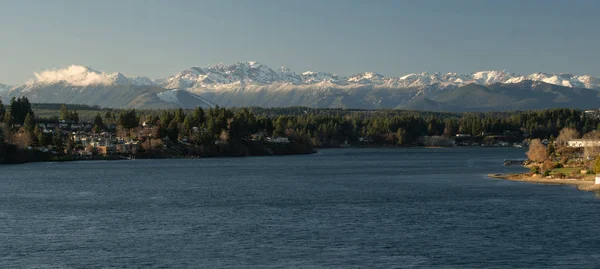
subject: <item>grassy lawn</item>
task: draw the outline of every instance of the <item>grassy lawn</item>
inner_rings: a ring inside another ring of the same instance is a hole
[[[552,175],[560,173],[567,175],[571,174],[573,172],[579,173],[580,170],[585,170],[585,167],[567,167],[565,168],[557,168],[551,171],[550,174]]]

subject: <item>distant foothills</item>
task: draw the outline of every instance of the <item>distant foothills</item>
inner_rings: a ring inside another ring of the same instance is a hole
[[[294,107],[280,108],[262,108],[258,107],[234,108],[215,107],[187,109],[124,109],[104,108],[82,105],[48,104],[32,104],[27,97],[12,97],[6,106],[0,104],[0,163],[20,163],[38,161],[56,161],[102,159],[145,158],[191,158],[221,156],[250,156],[300,154],[309,154],[320,148],[353,147],[400,147],[423,146],[450,147],[457,146],[526,147],[532,139],[546,139],[552,142],[563,128],[570,128],[580,133],[587,133],[598,129],[600,124],[599,110],[553,109],[532,111],[448,113],[382,109],[378,110]]]
[[[74,65],[64,68],[35,73],[35,78],[24,84],[11,86],[0,84],[0,98],[7,102],[14,97],[26,97],[33,103],[53,103],[80,104],[110,108],[160,109],[226,107],[285,107],[296,106],[320,108],[375,109],[395,109],[450,112],[485,111],[504,111],[546,109],[559,107],[586,109],[598,107],[599,78],[587,75],[537,73],[526,75],[515,74],[505,71],[481,71],[468,74],[446,73],[422,73],[410,74],[399,77],[388,77],[372,72],[365,72],[346,77],[324,72],[310,71],[298,73],[284,67],[275,70],[257,62],[242,62],[236,64],[191,68],[166,78],[154,79],[127,76],[121,73],[104,73],[87,67]]]

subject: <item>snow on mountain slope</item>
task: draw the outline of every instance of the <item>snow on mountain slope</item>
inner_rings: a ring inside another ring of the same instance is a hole
[[[194,108],[198,106],[203,107],[214,107],[215,105],[211,102],[199,96],[184,90],[176,89],[171,90],[166,90],[162,92],[155,94],[159,99],[166,102],[178,105],[179,107],[186,108]]]
[[[191,108],[198,106],[208,107],[216,104],[226,106],[294,106],[368,108],[389,108],[398,107],[406,103],[435,105],[435,96],[472,84],[491,85],[496,83],[511,84],[525,83],[529,81],[552,84],[569,88],[586,88],[600,91],[600,82],[598,78],[586,75],[536,73],[528,75],[513,74],[506,71],[480,71],[469,74],[424,72],[395,77],[388,77],[372,72],[360,73],[347,77],[325,72],[311,71],[297,73],[286,67],[274,69],[257,62],[240,62],[232,65],[219,65],[190,68],[172,76],[163,79],[151,80],[145,77],[132,77],[117,73],[107,73],[77,65],[35,73],[35,78],[25,84],[13,87],[0,85],[0,97],[5,101],[13,97],[26,96],[35,102],[71,103],[97,105],[106,107],[157,108],[187,107]]]
[[[6,91],[10,90],[11,86],[3,84],[0,83],[0,94],[4,93],[2,92],[8,92]]]
[[[283,67],[277,71],[257,62],[246,62],[228,66],[220,65],[204,67],[193,67],[168,78],[156,81],[157,84],[169,89],[187,89],[216,91],[221,90],[237,90],[249,89],[248,85],[276,85],[280,84],[303,85],[322,85],[323,83],[343,86],[355,84],[403,88],[412,87],[423,87],[433,85],[458,87],[473,83],[484,85],[496,83],[517,83],[527,80],[539,81],[563,86],[596,89],[600,89],[600,79],[587,75],[581,76],[569,74],[556,74],[536,73],[526,76],[503,71],[480,71],[469,74],[447,73],[431,73],[427,72],[410,74],[399,77],[388,77],[372,72],[366,72],[347,77],[341,76],[326,72],[310,71],[303,72],[298,74],[287,68]]]
[[[120,73],[106,73],[97,71],[85,66],[72,65],[67,68],[48,70],[38,73],[34,73],[36,79],[27,83],[32,84],[38,83],[45,84],[65,83],[69,85],[78,86],[104,85],[121,84],[129,84],[139,86],[155,85],[148,77],[128,77]]]

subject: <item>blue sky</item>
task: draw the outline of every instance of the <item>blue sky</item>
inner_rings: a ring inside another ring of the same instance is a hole
[[[51,0],[0,0],[0,83],[17,84],[32,78],[33,72],[75,64],[90,66],[98,70],[159,78],[174,74],[190,67],[255,60],[275,68],[285,65],[298,72],[309,70],[329,71],[343,76],[370,70],[388,76],[395,76],[424,71],[469,73],[474,71],[502,69],[519,73],[546,72],[567,72],[600,76],[600,15],[600,0],[454,0],[374,1],[334,0],[313,1],[269,0],[168,1],[148,0]]]

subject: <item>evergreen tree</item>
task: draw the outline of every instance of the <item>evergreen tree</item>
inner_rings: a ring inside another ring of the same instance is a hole
[[[40,130],[39,126],[36,125],[34,129],[33,135],[34,137],[34,141],[36,141],[38,146],[45,146],[45,141],[43,132]]]
[[[193,117],[189,115],[187,115],[184,120],[183,125],[184,129],[183,132],[187,134],[191,131],[194,126],[193,125]]]
[[[29,135],[33,135],[34,129],[36,126],[35,122],[31,114],[28,113],[25,118],[23,127],[24,127],[26,131]]]
[[[4,116],[3,121],[6,125],[10,125],[9,126],[13,124],[12,115],[10,112],[11,111],[7,111]]]
[[[52,140],[53,149],[58,153],[60,154],[64,154],[65,145],[60,133],[61,132],[60,129],[57,128],[53,133]]]
[[[193,120],[191,124],[194,126],[192,127],[200,127],[205,121],[205,115],[204,110],[200,107],[196,107],[194,110],[192,118]]]
[[[6,111],[6,110],[3,103],[2,104],[2,100],[0,97],[0,121],[3,121]]]
[[[31,114],[33,118],[34,114],[31,105],[26,97],[22,97],[18,98],[13,97],[11,100],[10,105],[10,111],[11,123],[16,124],[23,124],[25,120],[25,118],[27,114]]]
[[[121,111],[118,118],[117,123],[120,126],[126,129],[131,129],[137,127],[139,122],[135,109],[130,109],[132,110]]]
[[[175,111],[175,115],[174,120],[178,123],[183,123],[185,116],[185,114],[182,108],[180,108]]]
[[[174,142],[178,140],[179,132],[178,127],[178,123],[174,118],[168,126],[167,135],[169,139],[169,140],[174,141]]]
[[[59,116],[59,120],[62,121],[64,120],[65,121],[69,119],[69,112],[65,104],[62,104],[60,109]]]
[[[93,124],[95,132],[97,133],[101,132],[104,128],[104,123],[101,115],[98,112],[94,118]]]

